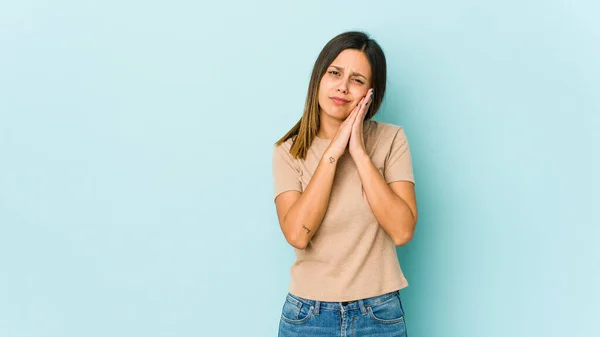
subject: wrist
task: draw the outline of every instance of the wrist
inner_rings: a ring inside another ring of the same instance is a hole
[[[358,149],[360,150],[350,152],[351,157],[355,160],[360,160],[367,159],[367,157],[370,161],[370,158],[367,153],[366,150],[362,149]]]
[[[325,162],[329,164],[337,164],[338,161],[341,156],[339,155],[329,151],[325,151],[321,159],[321,161]]]

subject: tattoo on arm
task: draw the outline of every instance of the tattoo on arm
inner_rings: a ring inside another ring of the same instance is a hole
[[[331,157],[329,157],[330,164],[331,162],[332,164],[335,160],[335,158]]]
[[[303,225],[303,228],[306,229],[308,235],[311,231],[312,230]]]

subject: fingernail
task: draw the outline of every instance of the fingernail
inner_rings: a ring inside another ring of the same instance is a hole
[[[367,107],[369,103],[367,101],[366,105]]]
[[[371,100],[374,96],[374,94],[371,94],[370,98],[371,96]]]

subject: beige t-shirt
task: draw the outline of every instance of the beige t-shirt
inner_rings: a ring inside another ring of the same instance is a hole
[[[347,151],[338,162],[327,211],[319,228],[304,250],[295,249],[296,259],[291,268],[291,282],[288,290],[293,294],[304,298],[322,301],[351,301],[376,296],[406,287],[408,283],[402,272],[396,253],[396,246],[377,221],[367,201],[355,163]],[[411,156],[407,138],[403,128],[397,125],[372,121],[365,121],[363,130],[366,150],[374,164],[388,183],[396,181],[414,181]],[[273,152],[274,197],[285,191],[294,190],[302,192],[307,186],[331,140],[316,137],[312,144],[305,160],[295,159],[289,153],[293,139],[289,139],[280,146],[275,146]]]

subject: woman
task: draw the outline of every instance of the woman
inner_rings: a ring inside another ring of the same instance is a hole
[[[287,241],[295,248],[296,260],[291,269],[291,284],[283,306],[278,336],[407,336],[399,290],[409,285],[400,268],[395,248],[411,240],[417,220],[417,212],[411,156],[406,136],[402,127],[371,120],[383,100],[386,80],[386,61],[382,50],[376,42],[362,32],[345,32],[329,41],[318,56],[313,69],[303,115],[299,122],[275,145],[273,153],[273,171],[276,209],[281,229]]]

